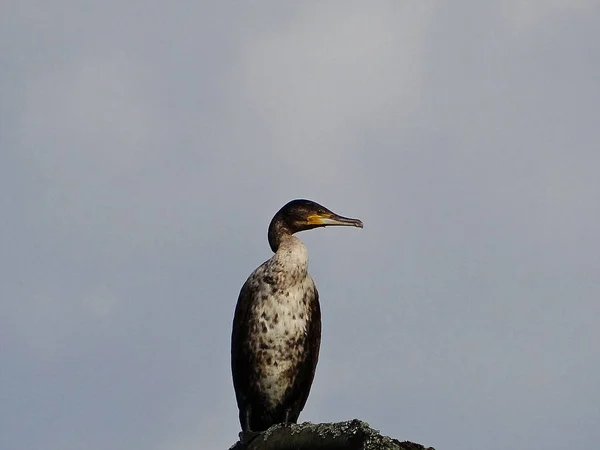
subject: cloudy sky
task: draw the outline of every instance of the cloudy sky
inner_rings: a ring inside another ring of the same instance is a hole
[[[360,418],[388,435],[444,449],[597,448],[600,437],[600,146],[600,4],[599,0],[415,1],[246,2],[156,1],[109,2],[8,0],[0,5],[0,341],[0,447],[9,450],[224,450],[236,440],[239,427],[229,367],[230,323],[239,289],[250,272],[270,255],[265,232],[271,216],[290,198],[311,198],[341,214],[362,218],[365,229],[321,229],[301,234],[311,253],[310,270],[320,290],[323,314],[323,343],[316,379],[301,420],[320,422]]]

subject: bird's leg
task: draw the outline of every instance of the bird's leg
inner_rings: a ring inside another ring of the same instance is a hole
[[[250,429],[250,425],[251,407],[250,405],[246,405],[245,409],[241,415],[243,419],[242,426],[242,430],[239,435],[240,442],[245,445],[249,444],[254,438],[260,434],[259,432],[255,432]]]
[[[244,416],[243,431],[251,431],[250,425],[251,407],[248,403],[245,407],[244,412]]]
[[[283,423],[290,423],[290,420],[291,408],[287,408],[285,411]]]

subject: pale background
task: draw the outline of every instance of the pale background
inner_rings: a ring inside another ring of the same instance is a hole
[[[322,358],[302,420],[317,422],[361,418],[386,434],[445,449],[596,449],[600,440],[600,123],[600,2],[592,0],[250,2],[6,0],[0,5],[0,363],[0,448],[8,450],[224,450],[236,440],[239,427],[229,368],[229,339],[235,300],[246,275],[270,255],[265,232],[271,216],[288,200],[300,197],[316,200],[340,214],[362,218],[365,229],[322,229],[301,234],[311,253],[310,269],[322,296],[323,326]]]

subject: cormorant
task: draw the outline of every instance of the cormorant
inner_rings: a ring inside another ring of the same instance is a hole
[[[243,285],[237,302],[233,324],[231,353],[233,380],[242,430],[255,432],[262,431],[277,423],[295,423],[307,400],[317,364],[321,334],[321,316],[317,288],[307,271],[308,259],[307,248],[293,233],[318,227],[331,226],[345,226],[364,227],[360,220],[343,217],[312,201],[299,199],[287,203],[274,216],[269,226],[268,241],[274,255],[255,270]]]

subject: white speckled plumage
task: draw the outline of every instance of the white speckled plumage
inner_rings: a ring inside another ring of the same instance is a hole
[[[274,256],[263,264],[252,273],[248,280],[256,297],[251,309],[251,320],[250,329],[257,331],[252,333],[249,345],[258,352],[258,359],[267,363],[259,365],[257,381],[259,389],[264,392],[271,408],[280,403],[284,398],[289,385],[293,385],[294,379],[282,384],[282,378],[289,377],[298,362],[302,359],[305,348],[307,322],[310,318],[310,309],[307,299],[307,293],[313,298],[315,290],[314,282],[307,272],[308,254],[305,246],[297,237],[289,236],[283,241]]]

